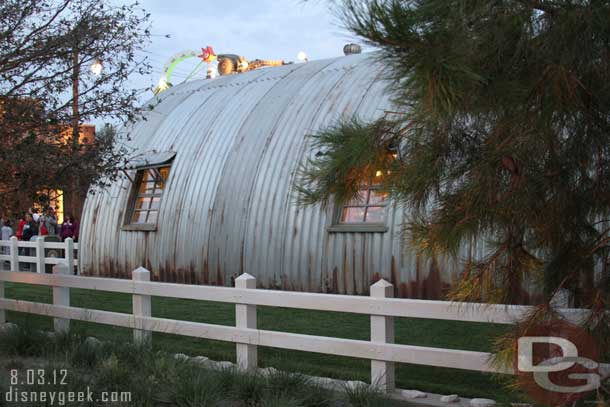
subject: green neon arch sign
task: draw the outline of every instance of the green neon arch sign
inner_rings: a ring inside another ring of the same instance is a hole
[[[190,50],[185,50],[173,55],[164,66],[162,75],[157,86],[153,92],[156,95],[173,86],[172,81],[172,75],[177,66],[188,59],[200,57],[196,51]],[[191,72],[183,82],[188,80],[203,68],[204,63],[203,59]]]

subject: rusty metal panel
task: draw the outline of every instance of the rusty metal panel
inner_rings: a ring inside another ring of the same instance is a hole
[[[127,129],[131,137],[126,143],[139,153],[175,151],[176,155],[161,203],[157,231],[141,232],[121,230],[132,183],[124,176],[109,187],[88,197],[83,214],[79,262],[84,274],[129,277],[130,271],[138,266],[150,268],[153,279],[200,284],[232,284],[235,277],[244,272],[254,275],[262,286],[298,290],[349,293],[366,293],[370,284],[380,277],[391,280],[400,296],[438,298],[459,267],[448,259],[425,260],[418,257],[399,230],[406,214],[402,208],[391,204],[387,209],[388,232],[382,233],[328,233],[327,228],[332,223],[332,209],[323,210],[318,206],[298,207],[293,186],[299,167],[312,153],[308,135],[354,114],[366,120],[379,117],[392,106],[381,63],[375,61],[376,54],[362,54],[266,69],[209,80],[193,81],[170,89],[151,101],[152,109],[144,120]],[[469,247],[464,249],[465,256],[471,254]]]

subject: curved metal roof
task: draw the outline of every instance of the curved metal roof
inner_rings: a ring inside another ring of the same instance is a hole
[[[358,293],[366,292],[372,280],[381,276],[393,282],[403,296],[436,298],[441,294],[441,281],[449,281],[452,263],[423,261],[406,248],[399,232],[403,211],[394,206],[387,207],[388,231],[384,233],[328,233],[332,213],[315,206],[302,208],[296,205],[293,183],[299,165],[311,154],[308,135],[354,113],[364,119],[378,118],[391,106],[380,63],[374,61],[376,54],[359,54],[339,58],[258,70],[242,74],[184,83],[161,94],[153,110],[131,129],[132,144],[139,153],[175,151],[176,155],[161,204],[157,232],[121,231],[131,185],[125,176],[108,189],[87,198],[82,221],[80,262],[83,273],[114,276],[129,276],[130,271],[140,265],[149,268],[157,279],[182,282],[230,284],[231,279],[244,272],[254,275],[262,286],[301,290]]]

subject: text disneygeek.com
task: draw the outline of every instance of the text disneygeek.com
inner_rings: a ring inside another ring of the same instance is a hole
[[[131,402],[131,392],[107,391],[95,392],[88,385],[81,389],[68,389],[68,371],[64,369],[50,370],[36,369],[15,370],[10,370],[10,385],[6,391],[0,393],[0,405],[4,403],[27,406],[40,403],[50,406],[65,406],[74,403],[119,403],[123,404]]]

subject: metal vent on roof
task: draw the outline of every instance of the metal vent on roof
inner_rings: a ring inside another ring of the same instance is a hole
[[[345,55],[360,54],[362,50],[359,44],[349,43],[344,46],[343,51]]]

